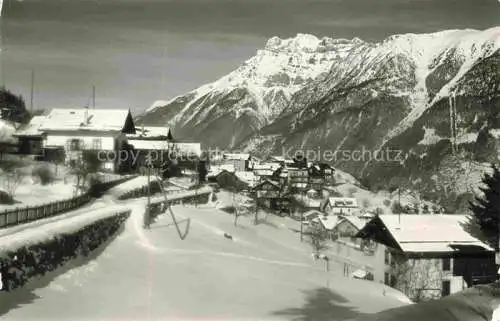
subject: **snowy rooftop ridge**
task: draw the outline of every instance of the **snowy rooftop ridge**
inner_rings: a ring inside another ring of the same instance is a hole
[[[80,130],[84,129],[106,131],[121,131],[125,124],[126,120],[130,113],[128,109],[99,109],[77,108],[53,108],[47,116],[39,130]]]
[[[404,251],[413,252],[431,252],[451,251],[450,245],[457,244],[463,244],[479,246],[487,250],[493,250],[489,246],[467,232],[464,228],[464,224],[467,224],[470,215],[432,214],[410,215],[393,215],[387,214],[378,216]]]

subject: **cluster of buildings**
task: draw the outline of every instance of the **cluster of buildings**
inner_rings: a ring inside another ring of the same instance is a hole
[[[248,154],[224,154],[216,161],[212,162],[211,169],[209,173],[209,181],[217,182],[219,186],[226,188],[230,187],[253,192],[259,205],[263,206],[275,211],[292,214],[296,212],[302,212],[312,209],[320,209],[323,196],[335,182],[334,178],[335,170],[327,164],[318,163],[314,164],[275,156],[265,160],[261,160]],[[351,199],[349,207],[355,206],[355,199]]]
[[[334,271],[345,276],[373,281],[398,289],[415,301],[437,298],[451,294],[480,283],[489,283],[498,279],[498,268],[494,249],[480,240],[477,235],[473,236],[470,231],[470,219],[468,215],[450,214],[434,214],[404,215],[368,213],[361,208],[356,198],[341,197],[340,195],[328,196],[336,183],[334,178],[335,170],[326,164],[311,164],[273,157],[265,161],[259,160],[247,154],[227,154],[221,158],[219,165],[212,169],[211,179],[219,183],[220,187],[235,186],[239,189],[251,192],[259,205],[294,215],[306,226],[305,230],[313,228],[321,230],[329,246],[325,253],[329,259],[336,262],[340,270]]]
[[[130,110],[117,109],[55,108],[45,115],[33,117],[29,123],[19,128],[13,136],[17,139],[17,153],[23,155],[32,155],[41,160],[54,162],[69,163],[76,162],[86,152],[92,152],[102,165],[102,169],[117,173],[130,173],[138,170],[145,165],[146,155],[153,155],[153,160],[158,167],[167,159],[168,152],[175,151],[179,154],[197,157],[201,156],[201,144],[195,143],[179,142],[175,141],[169,128],[163,127],[136,127]]]

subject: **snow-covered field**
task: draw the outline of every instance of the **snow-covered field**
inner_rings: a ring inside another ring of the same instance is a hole
[[[20,207],[35,206],[68,199],[74,196],[74,177],[69,176],[64,166],[58,166],[57,174],[53,183],[46,185],[42,185],[31,176],[32,171],[35,166],[40,166],[40,164],[29,164],[19,168],[25,174],[21,182],[16,189],[14,197],[17,203],[8,205],[4,204],[0,204],[0,212]],[[3,189],[3,184],[1,184],[5,180],[4,175],[0,172],[0,189]],[[54,173],[55,175],[55,166],[50,166]]]
[[[406,304],[397,298],[399,292],[389,289],[383,296],[383,286],[372,282],[349,279],[326,272],[323,265],[312,260],[310,247],[298,240],[298,236],[277,218],[254,226],[250,217],[240,217],[238,227],[234,227],[231,215],[208,206],[173,207],[181,233],[188,232],[185,239],[181,240],[170,216],[162,214],[149,231],[141,228],[145,199],[121,202],[134,209],[125,229],[97,258],[57,276],[46,276],[30,288],[0,295],[0,312],[5,311],[2,320],[189,320],[200,318],[219,320],[343,320]],[[234,236],[231,241],[222,235],[226,232]]]

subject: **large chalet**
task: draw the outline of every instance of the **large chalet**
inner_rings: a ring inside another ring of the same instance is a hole
[[[376,254],[372,265],[374,280],[378,282],[382,282],[403,292],[411,299],[417,301],[430,298],[437,298],[457,292],[476,284],[494,282],[497,277],[494,250],[467,231],[470,218],[466,215],[422,214],[424,215],[384,215],[376,216],[359,231],[356,236],[368,241],[372,241],[379,246],[374,247]]]

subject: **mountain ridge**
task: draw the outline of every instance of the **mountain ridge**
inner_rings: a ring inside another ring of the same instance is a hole
[[[465,29],[445,30],[434,33],[393,35],[377,43],[367,42],[360,39],[337,39],[301,34],[289,39],[270,38],[263,49],[231,73],[212,83],[173,99],[165,106],[152,108],[138,120],[149,124],[170,125],[181,139],[185,136],[199,140],[208,147],[216,146],[225,149],[240,149],[261,154],[279,153],[282,148],[319,148],[335,152],[358,149],[361,145],[372,151],[390,148],[402,150],[407,156],[401,164],[391,163],[375,164],[373,160],[353,162],[335,159],[334,165],[374,185],[391,185],[390,174],[409,181],[417,180],[415,172],[421,172],[427,183],[420,188],[433,190],[428,182],[445,157],[464,155],[466,161],[479,161],[477,136],[487,137],[490,152],[498,154],[497,119],[499,115],[498,101],[500,78],[500,26],[484,30]],[[498,157],[490,155],[488,161],[497,161]]]

